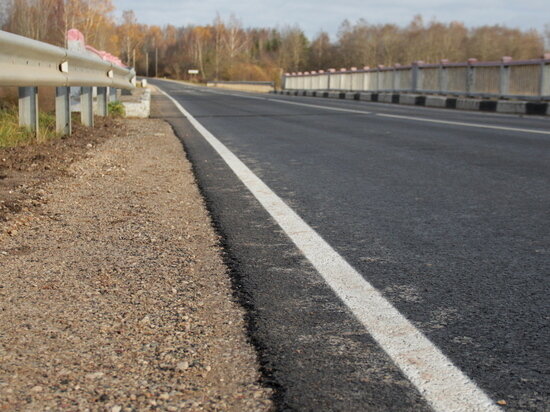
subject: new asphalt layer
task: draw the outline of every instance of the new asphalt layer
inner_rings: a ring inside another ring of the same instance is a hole
[[[507,410],[546,411],[549,403],[549,319],[548,278],[550,271],[550,126],[549,119],[463,112],[360,102],[246,94],[209,90],[160,81],[155,83],[172,96],[277,195],[488,396]],[[218,228],[224,238],[238,296],[249,309],[250,334],[259,351],[267,382],[277,388],[276,400],[281,410],[431,410],[422,387],[413,383],[323,279],[317,270],[205,139],[190,124],[168,99],[156,96],[157,115],[169,119],[186,148]]]

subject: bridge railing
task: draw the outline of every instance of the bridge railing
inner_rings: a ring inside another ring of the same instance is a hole
[[[113,89],[130,89],[135,87],[135,71],[131,69],[103,59],[94,53],[72,51],[0,30],[0,86],[17,86],[19,90],[19,122],[21,126],[38,131],[38,86],[56,86],[56,131],[61,134],[71,134],[70,86],[80,86],[81,119],[84,125],[93,126],[94,111],[93,96],[93,88],[97,88],[98,115],[106,116]]]
[[[283,78],[283,88],[290,90],[321,90],[379,92],[403,92],[462,96],[508,98],[535,100],[550,100],[550,53],[539,59],[516,61],[509,57],[504,57],[498,62],[478,62],[475,58],[462,63],[454,63],[444,60],[437,64],[428,64],[417,62],[407,66],[396,65],[391,67],[379,66],[375,68],[365,67],[361,69],[356,68],[335,70],[331,69],[300,73],[286,73]]]

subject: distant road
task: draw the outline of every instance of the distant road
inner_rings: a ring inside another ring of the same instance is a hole
[[[361,102],[251,94],[190,87],[171,82],[153,81],[182,105],[201,135],[166,97],[156,97],[157,115],[170,121],[182,139],[224,241],[240,297],[250,310],[250,331],[270,383],[276,387],[280,410],[403,411],[446,410],[475,410],[548,411],[550,403],[550,287],[550,119],[487,114]]]

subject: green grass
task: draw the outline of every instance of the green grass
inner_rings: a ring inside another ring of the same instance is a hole
[[[125,115],[125,109],[123,104],[119,101],[113,101],[115,102],[110,102],[108,105],[108,112],[111,117],[117,118],[124,117]]]
[[[39,115],[39,129],[38,133],[33,132],[25,128],[19,127],[18,120],[18,110],[17,106],[5,106],[0,108],[0,148],[5,147],[10,147],[32,143],[40,143],[58,136],[55,130],[55,114],[41,112]]]

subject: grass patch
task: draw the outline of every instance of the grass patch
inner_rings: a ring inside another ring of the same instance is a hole
[[[18,113],[18,107],[10,105],[0,107],[0,148],[5,147],[11,147],[35,142],[39,143],[57,137],[55,116],[54,114],[41,112],[39,115],[39,132],[35,133],[19,126]]]
[[[116,118],[120,118],[125,116],[125,109],[123,104],[119,101],[113,101],[115,102],[110,102],[108,105],[108,112],[111,117]]]

